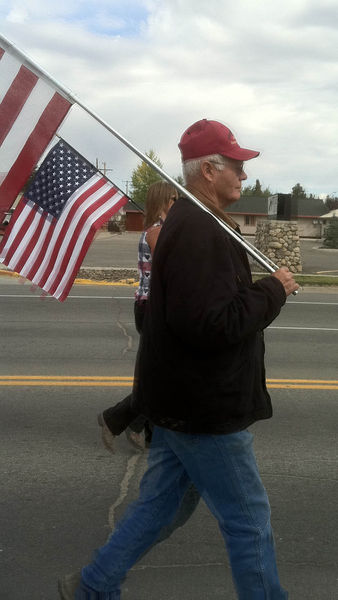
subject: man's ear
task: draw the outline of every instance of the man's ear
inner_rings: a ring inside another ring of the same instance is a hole
[[[214,173],[215,175],[214,169],[212,165],[209,161],[202,161],[201,164],[200,169],[201,167],[201,173],[205,179],[211,182],[214,180]]]

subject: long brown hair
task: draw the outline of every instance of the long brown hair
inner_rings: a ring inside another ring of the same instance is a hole
[[[165,215],[168,212],[170,200],[178,198],[178,192],[174,186],[165,181],[157,181],[149,187],[145,203],[145,208],[144,229],[148,228],[159,220],[160,216],[164,211]]]

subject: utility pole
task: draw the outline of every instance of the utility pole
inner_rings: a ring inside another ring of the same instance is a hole
[[[100,169],[99,162],[98,158],[96,158],[96,168],[105,176],[108,171],[113,171],[113,169],[107,168],[106,163],[107,162],[103,162],[103,167],[101,168]]]
[[[123,180],[123,184],[124,183],[126,184],[126,188],[125,191],[128,196],[129,189],[129,185],[130,181],[128,180]]]

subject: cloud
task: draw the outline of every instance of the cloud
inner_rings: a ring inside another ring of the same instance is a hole
[[[142,2],[135,0],[128,0],[123,4],[118,0],[98,0],[94,3],[87,0],[60,1],[48,0],[44,2],[40,0],[32,0],[28,3],[24,0],[18,0],[7,3],[7,10],[2,9],[8,22],[21,23],[44,23],[52,22],[60,24],[70,22],[77,26],[81,26],[88,30],[99,33],[106,33],[115,34],[121,31],[125,35],[138,31],[143,17],[147,17],[147,11]]]
[[[335,3],[318,4],[309,0],[286,0],[282,5],[262,0],[239,0],[235,3],[228,1],[176,0],[166,3],[159,0],[129,1],[98,0],[95,4],[79,0],[74,2],[31,0],[30,4],[10,1],[0,11],[1,30],[38,63],[68,87],[143,152],[153,147],[170,175],[177,175],[181,169],[177,145],[180,135],[189,124],[203,117],[218,119],[230,125],[241,143],[262,150],[260,158],[247,164],[251,182],[258,178],[274,191],[287,192],[298,181],[311,193],[330,193],[337,188],[338,124],[336,105],[338,74],[338,29]],[[138,159],[87,118],[74,111],[64,127],[69,140],[92,160],[97,156],[111,165],[121,180],[129,179]]]
[[[23,7],[15,7],[11,10],[7,16],[7,20],[12,23],[23,23],[27,20],[28,16],[28,12],[26,8],[22,6]]]

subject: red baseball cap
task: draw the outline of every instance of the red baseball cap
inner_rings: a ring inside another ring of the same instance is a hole
[[[183,161],[197,158],[214,154],[218,154],[235,160],[246,161],[258,156],[259,152],[240,147],[231,131],[226,126],[219,122],[206,119],[203,119],[193,124],[184,132],[178,145],[180,149]]]

